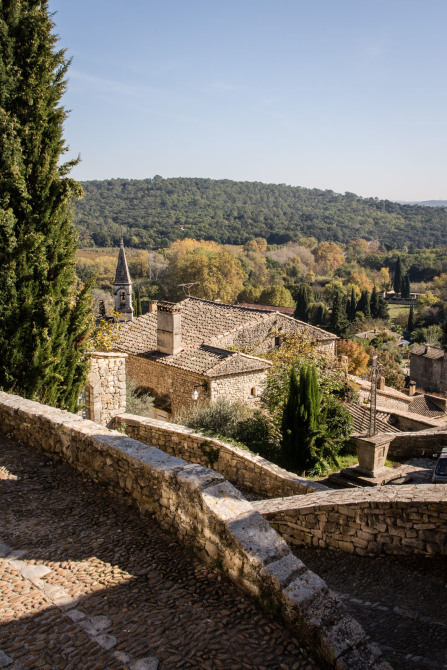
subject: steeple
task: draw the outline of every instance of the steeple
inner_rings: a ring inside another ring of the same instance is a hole
[[[120,246],[116,271],[115,279],[113,287],[115,311],[119,312],[125,320],[133,320],[132,293],[132,285],[125,254],[123,238],[121,236]]]

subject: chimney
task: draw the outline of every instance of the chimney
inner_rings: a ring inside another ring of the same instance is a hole
[[[414,396],[416,391],[416,382],[412,381],[410,381],[408,391],[408,395],[410,396]]]
[[[426,344],[424,353],[427,354],[429,353],[429,346],[427,345]]]
[[[385,388],[385,377],[381,376],[380,376],[377,381],[377,389],[383,391]]]
[[[157,312],[157,300],[150,300],[149,303],[149,309],[148,311],[149,313],[153,313]]]
[[[182,350],[181,335],[181,307],[175,303],[163,302],[157,304],[157,350],[164,354],[176,355]]]

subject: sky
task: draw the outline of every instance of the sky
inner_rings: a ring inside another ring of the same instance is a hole
[[[129,0],[49,0],[60,44],[72,59],[67,92],[62,103],[71,111],[64,130],[71,157],[80,154],[82,161],[71,173],[78,180],[119,178],[198,177],[279,183],[407,201],[447,199],[447,39],[447,1],[441,0]]]

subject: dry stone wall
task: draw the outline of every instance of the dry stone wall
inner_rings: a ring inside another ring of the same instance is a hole
[[[239,447],[196,433],[192,429],[162,421],[128,414],[119,414],[115,420],[117,425],[125,425],[125,430],[128,435],[146,444],[156,446],[170,455],[180,457],[191,463],[197,463],[212,468],[233,482],[239,483],[257,493],[271,497],[282,497],[298,495],[328,490],[326,486],[300,477],[273,464],[265,459]]]
[[[124,495],[137,504],[141,511],[153,514],[162,526],[188,544],[208,563],[218,562],[229,576],[246,591],[275,606],[304,642],[318,654],[325,666],[340,670],[391,670],[388,664],[380,661],[380,649],[371,644],[361,626],[347,612],[344,606],[322,580],[293,555],[287,544],[241,494],[218,473],[196,464],[188,464],[184,461],[72,414],[0,392],[0,423],[2,431],[27,444],[63,459],[79,471],[119,495]]]
[[[252,506],[264,516],[289,544],[331,548],[361,555],[396,554],[401,555],[419,554],[428,555],[447,555],[447,487],[440,485],[406,485],[382,487],[369,489],[334,491],[284,499],[255,502]]]
[[[126,410],[126,374],[125,369],[127,354],[118,353],[95,352],[90,355],[91,364],[86,391],[86,402],[85,411],[88,418],[107,427],[116,414]]]
[[[266,383],[267,373],[264,369],[256,372],[252,372],[241,374],[216,377],[211,380],[211,400],[214,401],[220,398],[224,398],[233,402],[237,401],[250,402],[258,402]]]
[[[199,395],[198,402],[205,402],[211,400],[211,391],[209,381],[202,375],[170,366],[138,356],[129,355],[127,361],[127,376],[135,381],[139,386],[151,389],[156,389],[158,397],[166,397],[167,405],[166,409],[174,415],[181,409],[193,406],[192,392],[195,388]]]

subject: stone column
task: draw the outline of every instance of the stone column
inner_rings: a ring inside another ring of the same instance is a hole
[[[90,354],[91,368],[88,378],[88,384],[86,388],[86,417],[104,426],[110,426],[114,417],[118,414],[125,412],[126,408],[126,382],[125,365],[127,354],[123,353],[94,352]]]

